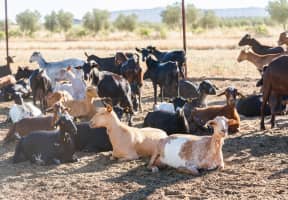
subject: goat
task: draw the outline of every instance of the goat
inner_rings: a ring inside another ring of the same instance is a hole
[[[73,97],[66,91],[59,91],[51,93],[46,96],[47,106],[48,108],[52,107],[55,103],[59,102],[63,104],[65,102],[73,100]]]
[[[107,71],[120,75],[120,69],[121,65],[119,65],[115,64],[115,56],[111,57],[103,58],[101,58],[95,55],[88,55],[86,52],[84,53],[87,58],[87,62],[90,63],[91,61],[95,61],[98,65],[100,71]]]
[[[241,50],[241,51],[237,59],[238,62],[242,62],[242,61],[246,60],[252,63],[256,66],[258,71],[261,72],[263,71],[264,66],[268,65],[268,64],[276,58],[283,55],[283,53],[274,54],[260,55],[254,53],[250,51],[245,49],[246,50]]]
[[[159,111],[149,112],[144,119],[144,123],[143,127],[151,127],[161,129],[165,131],[168,135],[175,133],[189,133],[189,125],[183,111],[183,109],[179,109],[175,112],[177,113],[172,113],[163,111]]]
[[[58,113],[60,113],[60,109],[65,110],[59,105],[61,104],[57,104],[52,107],[53,109],[53,115],[34,117],[24,118],[12,124],[9,130],[4,139],[4,143],[7,143],[12,141],[15,139],[15,135],[16,133],[20,136],[22,137],[27,135],[32,132],[39,130],[51,130],[55,129],[54,125],[55,123],[60,117]]]
[[[70,81],[70,83],[56,84],[56,85],[53,91],[55,91],[54,92],[63,90],[69,92],[75,100],[80,100],[85,98],[85,91],[86,85],[84,81],[83,82],[82,77],[76,77],[74,73],[71,71],[71,67],[67,67],[67,69],[61,69],[61,73],[62,73],[66,80]]]
[[[15,103],[9,110],[9,117],[12,121],[14,123],[19,121],[24,118],[31,117],[37,117],[42,115],[42,114],[41,110],[40,110],[31,103],[30,102],[26,103],[24,103],[22,98],[21,95],[16,93],[14,96],[14,99]]]
[[[156,111],[160,110],[163,111],[169,112],[171,113],[175,113],[177,109],[182,108],[185,104],[186,103],[189,101],[187,100],[182,97],[176,97],[172,99],[168,102],[170,103],[166,102],[162,102],[158,104],[154,104],[153,110]]]
[[[252,49],[255,53],[260,55],[275,54],[283,53],[284,51],[285,50],[281,47],[274,47],[263,45],[259,42],[256,39],[252,38],[250,34],[246,34],[241,39],[238,44],[239,46],[243,46],[247,45],[251,46]]]
[[[15,83],[17,84],[12,84],[8,85],[1,89],[1,94],[4,98],[5,101],[8,101],[14,98],[16,94],[16,93],[21,94],[22,97],[24,98],[28,98],[30,95],[31,91],[30,87],[26,82],[25,80],[20,80]]]
[[[281,112],[280,107],[280,97],[288,95],[288,78],[287,80],[288,70],[287,66],[288,62],[288,56],[281,56],[270,63],[265,71],[264,70],[263,77],[263,88],[262,86],[263,94],[263,101],[261,107],[261,118],[260,127],[263,131],[265,129],[264,120],[265,107],[268,100],[270,100],[270,96],[274,96],[276,100],[273,103],[269,102],[271,113],[271,127],[273,128],[275,125],[275,115],[279,112]]]
[[[43,113],[45,113],[45,109],[47,108],[47,104],[46,97],[48,94],[52,92],[52,86],[50,78],[47,75],[45,71],[35,70],[32,74],[29,79],[30,85],[30,87],[32,91],[33,101],[34,105],[36,105],[36,100],[39,100],[40,102],[40,107]]]
[[[223,158],[222,147],[224,143],[224,139],[228,134],[228,120],[222,116],[218,116],[211,120],[206,123],[214,128],[214,132],[212,136],[202,136],[187,135],[175,134],[168,137],[160,140],[158,144],[156,149],[153,154],[147,167],[154,172],[158,171],[158,166],[163,165],[167,165],[177,169],[178,171],[188,173],[194,175],[199,175],[199,169],[204,169],[211,170],[217,168],[224,169],[224,162]]]
[[[129,82],[124,78],[123,77],[108,71],[100,71],[96,68],[95,67],[91,70],[90,75],[90,81],[92,85],[97,86],[98,89],[98,93],[99,97],[110,97],[112,100],[112,104],[113,106],[119,104],[125,111],[129,116],[128,117],[128,122],[130,126],[132,123],[133,107],[131,96],[132,96],[131,92],[131,88]]]
[[[0,89],[2,89],[2,88],[11,84],[16,84],[16,81],[13,75],[7,75],[5,76],[0,78]]]
[[[123,53],[121,52],[117,52],[115,56],[115,62],[116,64],[121,66],[120,68],[120,72],[123,77],[127,79],[130,84],[132,95],[132,99],[134,103],[133,107],[136,112],[138,109],[135,105],[136,100],[137,102],[136,96],[138,96],[139,111],[140,110],[142,112],[141,88],[143,84],[143,71],[139,63],[139,55],[137,54],[134,55],[136,56],[128,57]]]
[[[185,51],[181,50],[176,50],[168,52],[163,52],[159,51],[156,47],[150,46],[149,45],[146,49],[144,48],[140,49],[136,48],[136,52],[137,51],[142,54],[142,59],[143,63],[148,57],[150,53],[151,54],[155,56],[159,62],[166,62],[170,61],[177,62],[177,64],[181,78],[185,78],[184,73],[185,70],[184,67],[186,60],[186,58]]]
[[[174,62],[168,61],[170,62],[161,63],[152,59],[153,58],[149,56],[146,60],[147,69],[145,73],[144,74],[144,79],[146,79],[150,78],[152,81],[154,93],[154,104],[158,103],[157,102],[157,84],[158,86],[159,84],[160,88],[161,101],[163,101],[163,94],[164,96],[163,90],[165,90],[168,85],[172,85],[175,87],[179,95],[178,80],[179,72],[177,66],[178,65]]]
[[[101,127],[105,127],[106,129],[113,148],[112,154],[112,158],[118,158],[123,161],[129,160],[133,160],[143,156],[151,156],[159,140],[163,138],[167,137],[167,134],[163,131],[159,129],[149,128],[138,128],[130,127],[123,123],[118,119],[111,106],[109,105],[105,108],[99,108],[97,112],[90,121],[90,127],[92,128]]]
[[[236,100],[236,96],[241,96],[241,97],[245,96],[241,94],[236,88],[232,87],[228,87],[225,91],[219,94],[218,96],[225,95],[226,97],[226,105],[214,106],[210,106],[206,108],[195,108],[191,113],[190,119],[188,119],[190,123],[192,121],[191,120],[201,127],[202,126],[207,122],[212,119],[213,119],[217,116],[224,116],[229,120],[228,124],[229,126],[228,131],[229,129],[229,133],[233,133],[237,132],[240,124],[240,118],[235,106]],[[192,122],[190,126],[191,128],[191,126]]]
[[[94,98],[98,97],[97,90],[95,87],[91,86],[88,86],[86,90],[86,95],[85,99],[81,100],[69,100],[65,102],[63,102],[63,106],[67,108],[68,108],[68,112],[71,116],[76,117],[85,118],[89,120],[90,119],[91,119],[96,111],[96,107],[93,104],[93,102]]]
[[[83,71],[76,68],[81,67],[83,66],[85,62],[83,60],[77,59],[67,59],[62,61],[56,62],[46,62],[44,58],[42,56],[40,52],[34,52],[31,56],[29,62],[30,60],[30,63],[34,62],[38,62],[40,68],[45,69],[48,77],[51,79],[51,83],[52,87],[54,87],[56,82],[56,80],[65,80],[63,76],[62,78],[60,71],[62,68],[66,68],[69,66],[73,67],[72,68],[72,71],[76,74],[80,73],[83,74]]]
[[[286,44],[287,46],[288,42],[288,39],[287,41],[288,37],[288,31],[283,31],[285,32],[280,33],[278,41],[278,45],[281,45]]]
[[[45,131],[41,131],[41,130],[33,132],[26,136],[21,138],[15,149],[15,153],[13,157],[13,163],[17,163],[29,160],[33,163],[42,165],[57,164],[69,162],[75,162],[78,160],[72,156],[75,151],[74,142],[74,138],[77,133],[77,129],[72,119],[69,115],[62,115],[55,125],[59,126],[59,130]]]
[[[27,67],[21,67],[19,66],[15,75],[15,78],[17,81],[21,79],[29,79],[29,78],[32,74],[34,71],[35,70],[28,68],[30,67],[25,66]]]

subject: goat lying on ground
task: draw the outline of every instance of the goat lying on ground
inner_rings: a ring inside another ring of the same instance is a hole
[[[214,106],[210,106],[206,108],[195,108],[191,113],[190,120],[189,118],[190,128],[192,123],[192,126],[194,121],[198,126],[202,127],[205,124],[210,120],[214,119],[217,116],[225,116],[229,121],[228,120],[229,129],[228,127],[229,133],[233,133],[237,132],[240,125],[240,118],[235,106],[236,100],[236,96],[243,96],[242,94],[238,92],[236,88],[232,87],[228,87],[225,91],[218,95],[219,96],[224,95],[225,93],[226,99],[226,105]]]
[[[163,131],[159,129],[151,128],[144,128],[140,129],[138,128],[130,127],[123,123],[118,119],[111,106],[108,104],[107,108],[99,108],[96,113],[90,121],[90,128],[102,127],[106,128],[113,148],[112,157],[117,158],[121,160],[133,160],[143,156],[151,156],[159,140],[159,139],[167,137],[167,134]]]
[[[14,100],[15,104],[9,109],[9,117],[12,121],[14,123],[19,121],[24,118],[33,117],[37,117],[42,115],[42,114],[41,110],[28,101],[28,103],[24,103],[23,98],[22,100],[21,94],[16,93],[14,96]]]
[[[220,169],[224,169],[224,163],[223,159],[222,148],[224,140],[228,133],[228,121],[225,117],[221,116],[220,118],[219,116],[214,119],[207,122],[208,125],[213,127],[214,131],[212,136],[201,136],[186,135],[176,134],[160,140],[157,146],[156,150],[150,160],[148,167],[154,172],[158,171],[158,166],[163,165],[167,165],[176,168],[178,171],[188,173],[194,175],[199,175],[199,169],[206,169],[211,170],[220,167]]]
[[[155,111],[159,111],[159,110],[168,112],[173,113],[175,113],[177,109],[178,109],[182,108],[185,104],[186,103],[189,101],[181,97],[176,97],[172,99],[168,102],[170,103],[166,102],[162,102],[158,104],[155,104],[153,110]]]
[[[149,127],[158,128],[163,130],[169,135],[175,133],[189,133],[189,125],[185,116],[184,113],[183,109],[179,109],[175,112],[177,113],[172,113],[163,111],[159,111],[149,112],[146,116],[144,120],[144,127]]]
[[[20,80],[15,83],[17,84],[11,84],[6,86],[1,89],[1,95],[4,97],[5,101],[8,101],[14,98],[16,94],[16,93],[21,94],[23,98],[28,98],[30,96],[31,90],[28,84],[24,80]]]
[[[31,133],[25,137],[21,138],[15,149],[15,153],[13,157],[13,163],[17,163],[29,160],[33,163],[43,165],[54,164],[52,163],[58,164],[68,162],[74,162],[78,160],[72,157],[75,151],[74,144],[74,138],[77,132],[77,129],[72,119],[69,115],[62,115],[55,125],[60,126],[60,130],[48,131],[36,131]]]

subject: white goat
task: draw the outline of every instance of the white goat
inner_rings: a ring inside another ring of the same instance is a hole
[[[28,102],[30,103],[25,103],[21,105],[15,104],[10,108],[9,112],[9,116],[13,123],[17,122],[24,118],[33,117],[37,117],[42,115],[42,113],[40,109],[35,106],[32,103]]]
[[[152,156],[148,166],[153,171],[158,171],[157,167],[163,165],[167,165],[178,169],[179,171],[189,173],[195,175],[199,174],[198,169],[206,169],[210,170],[219,167],[222,169],[224,168],[224,163],[223,159],[222,148],[224,140],[228,133],[228,119],[222,116],[217,116],[215,119],[208,121],[208,125],[212,126],[214,128],[214,132],[212,136],[200,136],[180,134],[175,134],[168,137],[160,140],[155,151]]]
[[[47,74],[50,78],[52,83],[51,83],[53,88],[54,87],[57,80],[65,80],[61,75],[60,71],[62,68],[66,68],[70,66],[72,67],[72,71],[76,74],[81,73],[82,78],[83,76],[83,70],[79,70],[75,68],[77,67],[81,67],[84,65],[85,61],[78,59],[66,59],[62,61],[56,62],[46,62],[44,58],[42,56],[40,52],[34,52],[31,56],[29,61],[32,62],[38,62],[40,68],[45,69]]]
[[[78,100],[84,99],[85,97],[86,84],[82,78],[77,78],[73,72],[71,71],[71,67],[66,68],[68,69],[61,69],[61,73],[63,73],[63,77],[65,77],[65,79],[70,81],[70,83],[66,83],[60,84],[56,83],[54,90],[54,92],[63,90],[69,92],[73,98],[73,99]]]

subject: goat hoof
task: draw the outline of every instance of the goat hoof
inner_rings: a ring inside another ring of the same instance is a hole
[[[159,170],[158,167],[154,166],[152,167],[151,168],[152,173],[156,173],[160,171]]]

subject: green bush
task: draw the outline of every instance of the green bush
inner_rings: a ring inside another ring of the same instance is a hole
[[[144,38],[149,38],[151,36],[152,30],[151,29],[146,27],[141,27],[143,28],[139,28],[138,31],[137,31],[140,36]]]
[[[23,32],[22,32],[18,29],[13,29],[9,30],[9,31],[8,35],[9,33],[9,37],[19,37],[23,36]]]
[[[269,33],[266,25],[264,24],[260,24],[262,25],[258,25],[254,27],[254,30],[255,34],[259,35],[263,35],[264,36],[268,35],[268,33]]]
[[[73,28],[68,32],[65,34],[65,37],[66,41],[71,41],[80,39],[90,34],[83,28],[77,27],[78,28]]]

